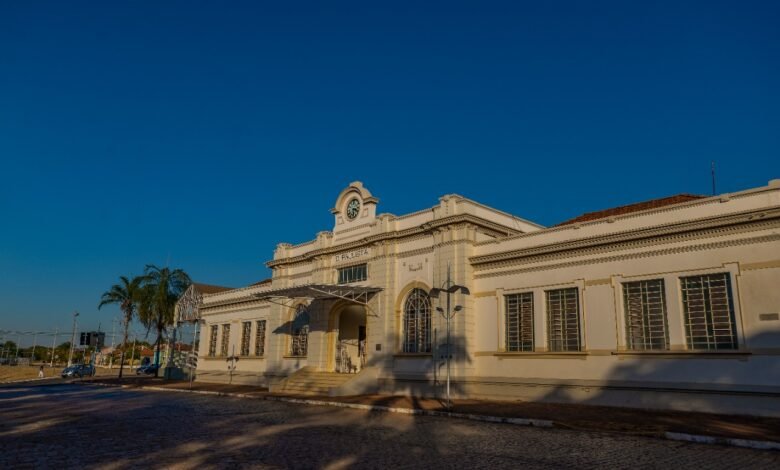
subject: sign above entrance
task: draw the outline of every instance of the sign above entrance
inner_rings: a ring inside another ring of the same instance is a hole
[[[365,260],[370,258],[370,248],[361,248],[355,250],[344,252],[334,255],[333,262],[337,264],[350,262],[358,260]]]

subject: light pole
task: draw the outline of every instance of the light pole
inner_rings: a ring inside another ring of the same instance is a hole
[[[77,319],[80,313],[74,311],[73,316],[73,324],[71,341],[68,360],[68,367],[72,366],[72,359],[74,348],[75,338]]]
[[[433,288],[428,295],[432,298],[438,298],[441,292],[447,293],[446,307],[446,311],[440,307],[436,307],[436,310],[443,315],[446,320],[447,349],[446,364],[446,386],[447,408],[451,410],[450,383],[450,365],[452,353],[451,348],[451,343],[450,326],[451,320],[458,311],[462,310],[462,306],[457,305],[451,310],[451,295],[459,292],[466,296],[470,294],[468,287],[454,284],[451,279],[450,265],[448,262],[447,273],[447,278],[444,288]]]
[[[192,344],[189,357],[189,387],[191,390],[194,376],[194,369],[197,365],[197,361],[198,355],[195,350],[196,339],[198,339],[199,326],[202,320],[197,319],[195,323],[195,328],[194,330]]]
[[[52,344],[51,357],[50,367],[54,368],[53,367],[54,359],[54,355],[56,344],[56,340],[58,332],[58,328],[56,328],[55,331]]]

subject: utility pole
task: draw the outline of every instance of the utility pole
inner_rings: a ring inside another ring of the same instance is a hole
[[[192,345],[189,357],[189,387],[191,390],[194,376],[194,369],[197,365],[197,357],[198,355],[195,349],[196,340],[198,336],[198,332],[200,323],[200,319],[198,318],[195,324],[195,329],[193,335]]]
[[[109,369],[113,369],[113,362],[115,339],[115,327],[117,319],[115,318],[113,319],[112,320],[112,333],[111,338],[112,336],[111,347],[111,354],[109,364]]]
[[[34,361],[35,357],[35,353],[37,342],[37,332],[34,332],[34,338],[32,351],[30,364],[32,365]]]
[[[97,364],[97,356],[100,345],[101,322],[99,322],[95,345],[92,355],[90,359],[90,362],[93,367],[93,371]]]
[[[464,286],[454,284],[451,279],[451,273],[450,264],[448,261],[447,272],[447,279],[443,288],[435,288],[430,291],[429,296],[438,299],[441,292],[447,293],[446,307],[446,311],[440,307],[436,307],[437,311],[442,314],[446,320],[446,329],[447,345],[446,350],[447,354],[446,359],[446,386],[447,408],[452,409],[450,388],[451,376],[451,359],[452,355],[451,340],[451,320],[458,311],[462,310],[462,306],[457,305],[451,310],[451,294],[460,292],[465,295],[469,295],[470,293],[468,288]]]
[[[132,372],[132,368],[134,361],[135,352],[136,346],[136,338],[134,337],[133,343],[131,360],[130,369]]]
[[[75,344],[75,336],[76,330],[77,318],[80,314],[77,312],[73,312],[73,324],[71,341],[68,360],[68,367],[72,366],[72,358]]]
[[[53,369],[54,354],[56,345],[56,340],[58,332],[58,328],[55,328],[55,333],[53,338],[51,354],[50,365]]]

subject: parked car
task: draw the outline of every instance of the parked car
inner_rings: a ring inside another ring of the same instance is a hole
[[[95,375],[95,370],[93,366],[89,364],[77,364],[68,367],[63,370],[61,374],[62,378],[87,377]]]
[[[159,366],[154,364],[149,364],[147,365],[143,365],[139,367],[136,370],[136,374],[139,375],[154,375],[157,371],[159,368]]]

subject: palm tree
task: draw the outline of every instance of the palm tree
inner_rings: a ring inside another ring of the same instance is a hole
[[[142,323],[146,326],[148,331],[154,328],[158,334],[155,343],[155,364],[159,367],[159,356],[163,333],[166,328],[174,323],[174,312],[177,301],[191,283],[190,277],[181,269],[160,268],[154,265],[147,265],[144,272],[141,299],[139,306],[139,316]],[[155,376],[159,375],[156,370]]]
[[[101,301],[98,306],[98,309],[107,304],[118,304],[123,314],[123,323],[124,329],[120,363],[119,378],[122,378],[125,355],[125,349],[128,339],[128,333],[129,325],[132,321],[136,313],[137,304],[140,299],[141,289],[143,278],[139,277],[133,277],[132,280],[125,276],[120,276],[120,283],[114,285],[107,291],[102,294]]]

